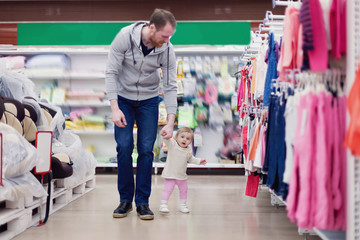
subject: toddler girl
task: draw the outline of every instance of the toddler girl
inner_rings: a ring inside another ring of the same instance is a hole
[[[186,171],[188,162],[200,165],[204,165],[207,163],[206,160],[194,157],[192,152],[192,148],[191,144],[193,140],[193,132],[190,128],[186,127],[181,127],[177,132],[175,138],[163,139],[168,149],[167,159],[161,176],[165,178],[165,182],[164,189],[162,195],[160,207],[159,211],[163,213],[169,213],[168,204],[168,200],[176,184],[178,186],[180,194],[179,206],[179,210],[184,213],[189,213],[189,210],[186,204],[187,196],[187,176]]]

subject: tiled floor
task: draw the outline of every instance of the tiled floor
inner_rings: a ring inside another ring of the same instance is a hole
[[[50,216],[48,221],[44,226],[30,228],[13,239],[19,240],[26,239],[46,240],[97,239],[133,239],[160,240],[165,239],[178,240],[226,240],[238,239],[247,240],[258,240],[265,239],[274,240],[305,239],[298,235],[297,227],[287,219],[284,207],[277,208],[270,205],[270,193],[264,189],[260,190],[257,198],[245,197],[245,176],[189,175],[188,205],[191,211],[188,215],[176,211],[178,192],[176,188],[169,201],[170,213],[166,215],[160,214],[158,210],[163,184],[163,179],[158,175],[153,175],[153,188],[150,200],[150,207],[155,214],[155,219],[151,221],[144,221],[139,219],[135,211],[131,212],[125,219],[112,219],[112,212],[117,207],[119,199],[116,186],[116,174],[97,174],[96,179],[96,188],[82,197]],[[311,240],[320,239],[316,236],[309,236]]]

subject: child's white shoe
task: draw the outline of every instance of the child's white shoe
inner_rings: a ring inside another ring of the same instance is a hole
[[[162,213],[169,213],[170,211],[169,212],[167,201],[162,200],[160,206],[159,211]]]
[[[182,198],[179,203],[179,211],[183,213],[188,213],[190,212],[186,204],[186,200],[182,200]]]
[[[167,205],[165,204],[161,204],[160,207],[159,211],[162,213],[169,213],[170,212]]]

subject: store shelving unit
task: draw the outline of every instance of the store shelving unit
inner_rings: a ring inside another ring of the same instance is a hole
[[[49,75],[29,75],[29,78],[34,82],[36,87],[35,92],[39,93],[42,86],[47,83],[56,81],[58,86],[69,89],[94,89],[105,92],[105,70],[109,46],[16,46],[16,48],[6,49],[1,49],[0,54],[4,56],[9,55],[23,55],[29,57],[39,54],[59,53],[68,55],[71,60],[71,70],[64,73],[57,73]],[[95,149],[94,156],[99,159],[112,158],[116,157],[116,144],[114,140],[112,128],[104,130],[73,130],[81,139],[84,147],[91,145]],[[208,57],[212,58],[218,56],[221,58],[226,58],[230,61],[237,61],[244,51],[244,46],[206,46],[175,46],[175,50],[177,57]],[[101,102],[94,102],[88,101],[56,103],[65,113],[83,107],[89,107],[94,108],[99,115],[104,115],[111,116],[110,107],[108,100]],[[205,168],[243,168],[242,164],[228,164],[218,163],[218,159],[214,156],[214,152],[203,149],[197,152],[209,161]],[[222,133],[204,133],[209,135],[205,138],[216,138],[216,144],[210,143],[205,144],[203,148],[215,149],[221,147],[222,141]],[[97,167],[116,167],[116,163],[105,163],[99,162]],[[165,165],[161,162],[154,162],[154,167],[156,171]],[[188,166],[196,169],[200,166]]]

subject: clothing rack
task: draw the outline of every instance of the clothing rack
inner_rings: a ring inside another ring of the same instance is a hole
[[[283,15],[275,15],[270,11],[266,11],[265,15],[265,19],[263,20],[267,19],[265,20],[284,20],[285,18],[285,16]]]
[[[273,0],[273,8],[275,8],[277,6],[300,6],[302,2],[301,1],[301,0],[296,1],[290,0],[275,0],[275,1]]]
[[[259,30],[262,31],[267,31],[277,33],[282,33],[283,31],[283,27],[281,27],[271,26],[267,27],[263,24],[259,24]]]
[[[360,240],[360,194],[359,190],[360,182],[360,159],[356,159],[348,150],[347,157],[347,225],[346,240]],[[346,18],[347,26],[346,25],[347,33],[347,64],[346,75],[347,93],[349,93],[354,81],[356,71],[359,63],[360,51],[360,47],[358,43],[360,42],[360,0],[354,0],[352,1],[347,1],[347,20]]]
[[[264,18],[263,23],[266,26],[278,26],[283,27],[283,21],[285,18],[285,16],[283,15],[273,15],[271,11],[267,11]]]
[[[353,190],[348,191],[348,205],[347,214],[348,230],[353,232],[349,234],[347,232],[347,240],[352,240],[356,239],[360,240],[360,206],[354,206],[356,202],[360,202],[360,192],[356,193],[354,191],[360,184],[360,158],[357,162],[353,159],[351,168],[348,166],[348,179],[351,178],[351,183],[347,186]],[[349,62],[349,55],[347,55],[347,65],[352,65],[352,75],[351,79],[353,80],[360,55],[360,45],[356,47],[355,42],[360,42],[360,0],[355,0],[352,7],[348,2],[347,9],[347,25],[353,24],[353,30],[349,30],[347,26],[348,41],[347,48],[347,53],[350,53],[354,55]],[[267,11],[264,20],[259,26],[259,30],[255,32],[254,37],[267,37],[267,31],[282,35],[283,31],[283,21],[285,17],[284,15],[273,15],[271,11]],[[299,234],[302,234],[307,240],[309,235],[315,233],[321,237],[326,236],[328,237],[322,239],[337,239],[333,236],[340,236],[340,239],[344,239],[346,233],[339,231],[340,232],[321,231],[317,229],[313,229],[313,231],[299,228]],[[290,70],[285,70],[285,77],[292,86],[296,86],[299,82],[301,71],[298,69],[294,69]],[[277,0],[272,2],[279,6],[291,6],[300,7],[302,1]],[[252,55],[248,53],[250,49],[258,50],[260,48],[254,47],[254,42],[249,47],[245,48],[245,54],[241,57],[248,60]],[[352,44],[349,44],[349,31],[354,35],[357,33],[356,40],[352,40]],[[243,110],[243,112],[248,114],[255,110],[250,106],[246,106]],[[271,193],[272,199],[278,198],[275,193]],[[349,9],[357,14],[356,16],[349,14]],[[275,83],[277,87],[281,88],[281,83]],[[356,51],[348,49],[351,47],[354,48],[357,47]],[[278,202],[284,203],[280,198]],[[349,199],[352,199],[351,203],[349,203]],[[357,31],[355,31],[355,26],[356,24]],[[348,79],[346,84],[349,84]],[[282,88],[285,89],[286,85]],[[354,59],[356,62],[354,65]]]

